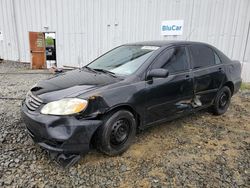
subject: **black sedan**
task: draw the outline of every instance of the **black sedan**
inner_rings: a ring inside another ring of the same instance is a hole
[[[36,143],[50,151],[67,155],[74,154],[85,154],[92,145],[96,146],[99,150],[111,156],[120,154],[128,149],[135,137],[136,132],[158,123],[165,122],[202,109],[210,107],[215,115],[220,115],[226,112],[230,103],[231,96],[239,90],[241,82],[241,67],[239,61],[232,61],[216,48],[204,43],[181,41],[151,41],[122,45],[101,56],[89,64],[79,69],[63,73],[38,83],[29,91],[22,105],[22,115],[27,127],[28,132]]]

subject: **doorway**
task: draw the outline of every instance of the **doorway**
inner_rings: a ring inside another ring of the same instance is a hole
[[[40,32],[29,32],[30,49],[31,57],[31,68],[34,69],[41,69],[46,68],[46,61],[45,50],[45,46],[44,33]]]
[[[46,68],[56,67],[57,66],[56,59],[56,40],[55,33],[53,32],[48,32],[50,33],[45,33],[45,38],[46,54]]]
[[[55,33],[53,32],[29,32],[30,51],[31,55],[31,68],[34,69],[44,69],[54,67],[56,67],[56,42]]]

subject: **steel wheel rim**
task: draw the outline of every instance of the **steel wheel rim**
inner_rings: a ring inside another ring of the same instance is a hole
[[[116,147],[124,144],[127,140],[129,136],[131,123],[130,122],[130,121],[124,118],[118,120],[112,125],[112,129],[110,137],[110,142],[112,146]]]
[[[225,92],[223,92],[219,99],[219,108],[223,109],[227,106],[229,99],[229,97],[227,93]]]

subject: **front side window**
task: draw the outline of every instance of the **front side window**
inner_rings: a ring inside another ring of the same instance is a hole
[[[195,45],[190,46],[190,50],[192,55],[193,68],[195,69],[197,68],[201,68],[210,66],[215,65],[215,58],[214,53],[212,49],[204,45],[199,44],[195,44]]]
[[[188,65],[187,56],[186,52],[185,47],[173,47],[175,48],[168,49],[158,58],[152,68],[163,68],[168,70],[170,74],[176,73],[188,70]]]
[[[97,59],[87,66],[88,67],[92,69],[101,69],[106,70],[119,75],[129,75],[133,73],[151,56],[155,50],[156,50],[160,47],[155,46],[151,46],[131,45],[125,45],[114,49]]]

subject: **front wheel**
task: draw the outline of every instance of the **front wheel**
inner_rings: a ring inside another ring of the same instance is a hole
[[[231,98],[231,89],[230,91],[229,87],[225,86],[221,88],[218,92],[215,99],[213,107],[213,113],[216,115],[220,115],[224,114],[227,110],[230,104]]]
[[[128,111],[124,110],[120,110],[113,113],[107,114],[104,118],[104,123],[97,131],[97,146],[99,150],[108,155],[113,156],[118,155],[126,151],[131,144],[135,137],[136,131],[136,121],[132,113]]]

